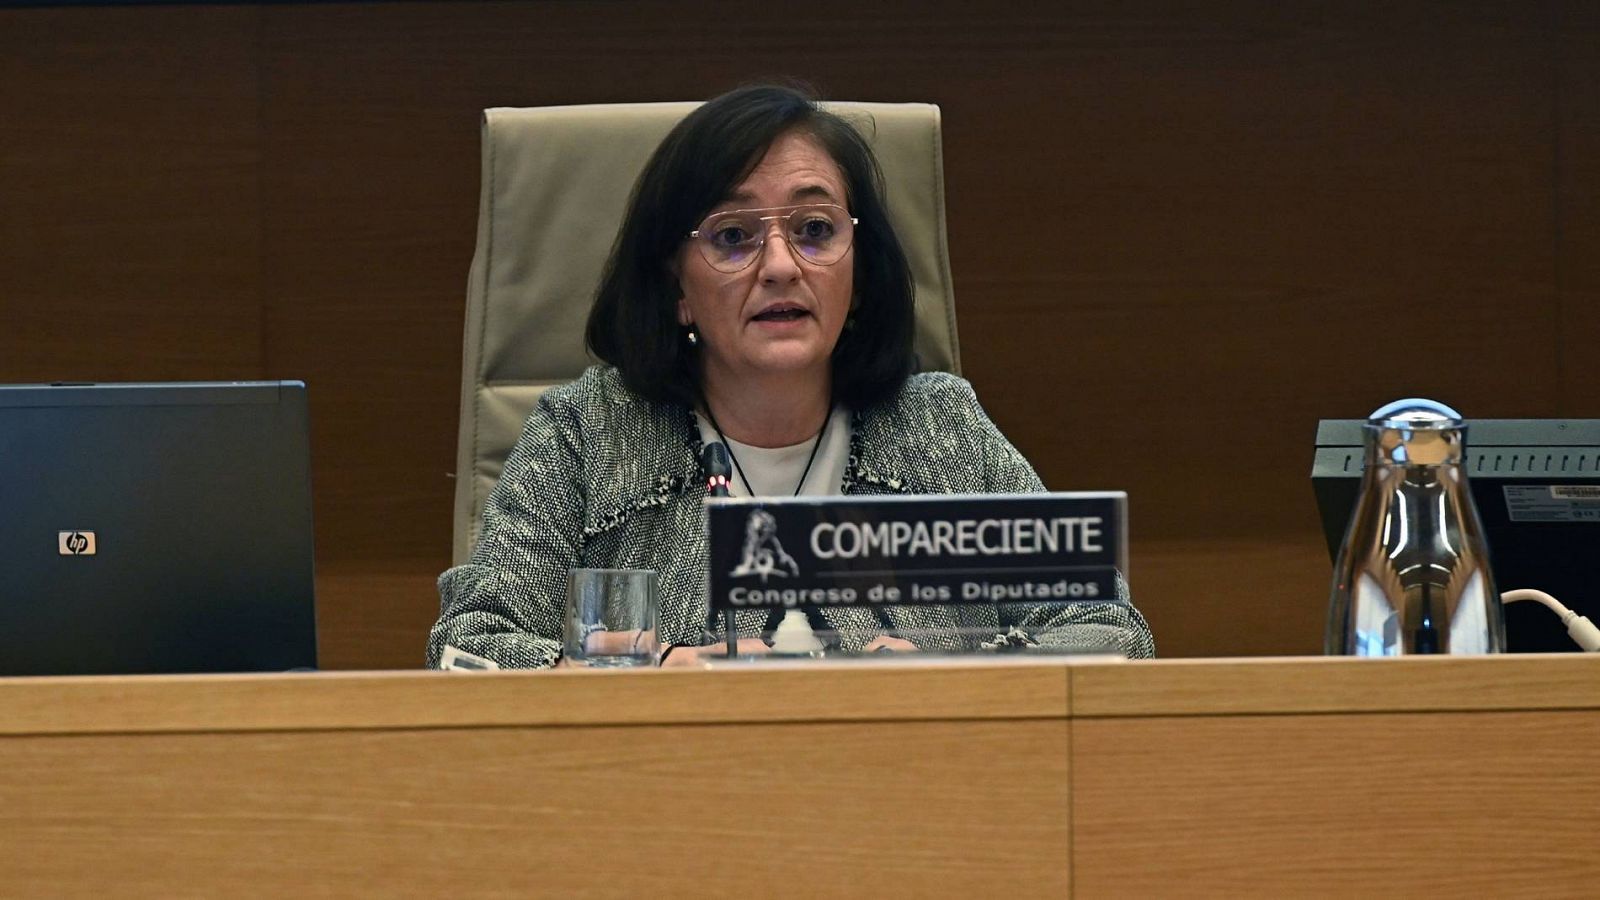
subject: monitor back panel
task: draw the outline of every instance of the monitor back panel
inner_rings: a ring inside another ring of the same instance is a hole
[[[297,382],[260,383],[0,387],[0,675],[268,671],[316,666],[312,524],[305,389]]]

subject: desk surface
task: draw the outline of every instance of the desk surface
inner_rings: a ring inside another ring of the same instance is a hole
[[[911,896],[1005,893],[1046,896],[1362,893],[1584,895],[1600,880],[1593,845],[1600,829],[1600,656],[1381,659],[1286,659],[950,664],[915,662],[747,668],[706,672],[363,672],[278,675],[0,679],[0,884],[28,883],[45,894],[432,895],[463,890],[471,894],[870,895]]]
[[[0,735],[135,732],[790,722],[822,722],[1380,712],[1600,709],[1600,655],[1555,654],[1477,658],[1439,657],[1357,660],[1320,657],[1122,662],[1095,658],[1038,662],[978,661],[810,663],[692,671],[677,669],[639,671],[585,670],[472,672],[344,672],[187,676],[113,676],[0,678]]]

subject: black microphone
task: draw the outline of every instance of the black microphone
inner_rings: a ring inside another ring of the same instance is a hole
[[[704,446],[700,459],[701,468],[707,479],[706,486],[708,497],[730,497],[729,478],[732,473],[730,457],[726,446],[720,442],[711,442]]]
[[[704,446],[699,460],[702,471],[706,478],[707,497],[731,497],[729,486],[731,471],[730,454],[722,442],[710,442]],[[728,610],[725,616],[725,634],[727,654],[731,659],[736,655],[737,635],[734,611]],[[716,621],[716,609],[708,604],[705,633],[708,637],[714,633]]]

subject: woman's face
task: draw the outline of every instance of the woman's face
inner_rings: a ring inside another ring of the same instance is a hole
[[[765,242],[754,261],[741,271],[727,274],[712,267],[693,240],[685,241],[676,259],[682,296],[678,303],[678,322],[698,331],[706,381],[731,386],[747,378],[780,374],[827,377],[832,353],[849,314],[853,289],[854,246],[836,262],[823,267],[803,260],[787,240],[782,220],[766,221]],[[788,132],[776,138],[754,169],[711,214],[732,210],[781,208],[807,204],[834,204],[848,209],[843,174],[827,152],[808,133]]]

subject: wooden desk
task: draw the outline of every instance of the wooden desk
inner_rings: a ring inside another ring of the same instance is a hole
[[[1374,661],[1308,659],[997,665],[895,665],[630,673],[336,673],[272,676],[0,679],[0,893],[48,896],[819,896],[1144,896],[1164,894],[1592,894],[1600,880],[1600,658],[1570,656]]]

